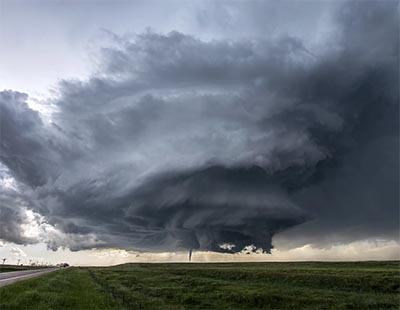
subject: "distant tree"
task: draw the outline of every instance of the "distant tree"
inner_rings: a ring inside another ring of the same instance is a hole
[[[3,258],[3,263],[1,264],[5,265],[4,264],[7,259],[5,258]]]

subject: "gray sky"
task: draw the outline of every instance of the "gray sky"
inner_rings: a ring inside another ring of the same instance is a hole
[[[10,88],[37,94],[45,93],[56,84],[59,79],[87,77],[96,67],[98,60],[94,59],[99,49],[109,41],[108,32],[124,36],[142,32],[149,27],[158,32],[165,33],[175,30],[204,39],[248,37],[270,37],[286,34],[294,35],[315,43],[324,39],[325,33],[330,31],[330,11],[333,4],[324,1],[304,2],[283,2],[278,5],[272,1],[252,1],[248,3],[241,1],[228,2],[224,1],[84,1],[37,1],[3,0],[0,4],[1,23],[0,36],[2,44],[0,64],[1,68],[0,83],[4,88]]]
[[[398,2],[252,1],[4,1],[0,2],[0,74],[1,140],[1,255],[23,255],[16,249],[25,246],[26,255],[54,261],[67,255],[69,260],[103,264],[144,259],[181,260],[181,252],[193,248],[198,252],[198,259],[242,260],[241,254],[218,254],[210,252],[273,252],[242,257],[258,260],[310,259],[372,259],[380,248],[381,258],[398,258],[398,131]],[[136,254],[142,251],[162,254]]]

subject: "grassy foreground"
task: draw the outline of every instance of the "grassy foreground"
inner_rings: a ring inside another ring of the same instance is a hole
[[[43,276],[19,282],[0,288],[0,310],[13,309],[35,309],[39,310],[52,309],[56,310],[67,309],[119,309],[118,304],[114,302],[108,294],[102,291],[100,287],[92,280],[87,270],[82,270],[78,268],[69,268],[51,273]]]
[[[280,263],[170,264],[128,264],[105,268],[72,268],[60,271],[38,278],[0,288],[0,309],[180,309],[400,309],[400,283],[399,262],[320,263]]]

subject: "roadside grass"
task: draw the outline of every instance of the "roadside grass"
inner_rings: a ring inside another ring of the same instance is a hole
[[[0,288],[0,309],[161,309],[400,309],[400,261],[390,262],[350,262],[332,263],[322,262],[290,263],[240,263],[198,264],[194,263],[178,264],[127,264],[110,267],[71,268],[55,272],[42,277]]]
[[[72,309],[76,310],[85,309],[125,309],[120,305],[101,289],[92,279],[87,271],[76,268],[63,269],[40,277],[22,281],[0,288],[0,310],[16,309],[49,310]]]
[[[8,265],[0,265],[0,273],[6,272],[21,271],[27,270],[42,269],[49,268],[51,267],[43,266],[26,266]]]

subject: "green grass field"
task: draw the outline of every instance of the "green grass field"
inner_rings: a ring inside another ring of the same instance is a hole
[[[197,264],[193,263],[183,264],[128,264],[104,268],[71,268],[26,281],[0,288],[0,309],[179,309],[400,309],[400,262],[317,263],[251,263]]]

